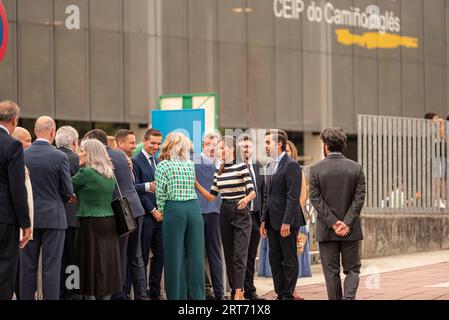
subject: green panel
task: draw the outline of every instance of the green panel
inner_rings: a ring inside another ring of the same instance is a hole
[[[193,105],[193,97],[191,96],[184,96],[183,99],[183,109],[192,109]]]

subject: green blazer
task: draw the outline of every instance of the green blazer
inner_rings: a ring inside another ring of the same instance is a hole
[[[111,205],[113,198],[113,193],[115,189],[115,178],[108,179],[93,169],[89,168],[81,168],[77,174],[72,177],[72,182],[74,191],[78,198],[80,208],[77,217],[83,218],[84,217],[110,217],[114,215]]]

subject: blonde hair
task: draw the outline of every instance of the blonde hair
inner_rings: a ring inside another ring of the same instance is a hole
[[[291,158],[292,158],[296,161],[298,161],[298,153],[297,149],[295,145],[292,141],[288,140],[287,143],[291,151]]]
[[[114,176],[113,165],[104,145],[99,141],[95,139],[84,140],[81,144],[81,148],[85,151],[87,155],[85,167],[93,169],[105,177],[109,179]]]
[[[178,132],[173,132],[168,134],[161,148],[161,153],[159,157],[162,160],[171,160],[186,161],[190,159],[190,155],[191,145],[190,140],[182,134]]]
[[[109,136],[107,137],[108,141],[108,146],[112,148],[112,149],[116,149],[117,148],[117,144],[114,136]]]

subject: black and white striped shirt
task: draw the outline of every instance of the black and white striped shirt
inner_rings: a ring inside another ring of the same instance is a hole
[[[224,171],[220,176],[217,171],[214,176],[214,181],[210,191],[211,195],[217,196],[220,192],[222,199],[230,200],[239,199],[244,197],[252,191],[255,191],[253,182],[251,176],[250,172],[246,163],[240,163],[236,164],[226,164]]]

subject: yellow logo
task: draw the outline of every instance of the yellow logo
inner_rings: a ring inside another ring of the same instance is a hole
[[[395,34],[375,32],[366,32],[361,35],[352,34],[348,29],[337,29],[335,32],[337,36],[337,41],[342,44],[347,46],[356,45],[364,48],[371,49],[392,49],[401,47],[410,48],[419,48],[419,39],[417,38],[397,35]]]

